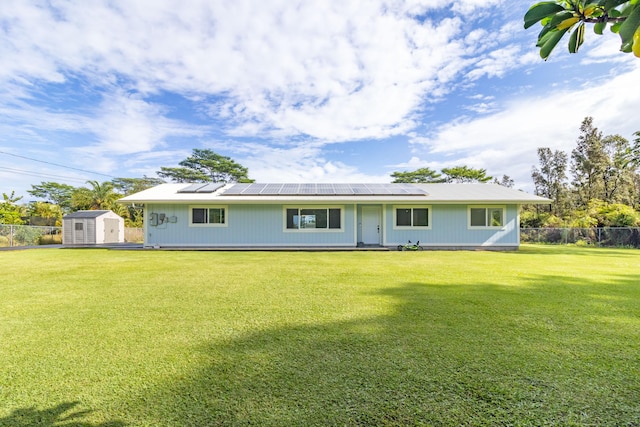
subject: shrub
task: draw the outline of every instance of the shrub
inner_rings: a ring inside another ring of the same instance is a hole
[[[38,244],[41,245],[58,244],[62,244],[62,236],[60,235],[42,235],[38,240]]]
[[[16,228],[14,235],[14,243],[21,245],[33,245],[37,244],[38,240],[42,235],[42,231],[39,229],[26,226],[20,226]]]

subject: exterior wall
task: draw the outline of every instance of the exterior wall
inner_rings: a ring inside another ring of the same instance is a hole
[[[145,209],[145,247],[272,247],[335,246],[355,247],[362,237],[361,222],[361,206],[351,205],[314,205],[318,207],[340,207],[342,211],[341,230],[285,230],[285,207],[305,207],[305,205],[288,204],[234,205],[213,205],[211,207],[224,206],[226,210],[226,224],[211,226],[190,226],[190,205],[168,204],[148,204]],[[394,211],[396,204],[379,205],[382,213],[382,244],[391,248],[409,241],[418,242],[425,248],[464,249],[481,248],[514,249],[519,246],[519,205],[496,205],[503,207],[505,212],[503,227],[479,228],[469,227],[468,205],[430,205],[430,227],[426,229],[394,229]],[[156,226],[150,226],[150,213],[164,214],[166,220]]]
[[[395,205],[385,205],[384,212],[384,222],[385,226],[384,245],[393,247],[405,243],[409,240],[413,242],[420,241],[420,245],[427,248],[485,248],[492,247],[517,248],[519,244],[519,205],[497,205],[483,204],[482,207],[500,206],[505,208],[505,218],[503,227],[479,228],[469,227],[468,205],[431,205],[431,218],[430,229],[394,229],[394,213]]]
[[[124,219],[115,213],[111,211],[102,215],[96,219],[96,228],[95,233],[96,239],[96,243],[100,244],[109,243],[108,241],[110,240],[107,236],[111,231],[109,221],[106,221],[107,219],[118,220],[117,229],[117,236],[112,236],[111,240],[115,240],[119,243],[124,243]]]
[[[216,204],[211,207],[224,205],[226,209],[226,224],[222,226],[190,226],[190,205],[166,204],[150,204],[145,207],[145,246],[176,247],[241,247],[245,246],[264,247],[309,246],[355,246],[355,210],[353,205],[313,205],[319,207],[338,207],[342,208],[341,230],[285,230],[285,207],[304,207],[309,205],[287,203],[283,204],[246,205],[238,204],[232,205]],[[175,222],[167,221],[152,227],[149,221],[151,213],[165,214],[165,218],[175,217]]]
[[[63,244],[96,244],[96,218],[71,218],[69,219],[63,220]],[[80,232],[75,230],[76,224],[82,224],[83,230]]]

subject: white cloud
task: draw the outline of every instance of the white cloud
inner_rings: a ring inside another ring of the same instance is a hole
[[[448,123],[431,135],[416,135],[411,139],[419,153],[426,153],[444,160],[428,164],[437,166],[442,164],[451,165],[445,158],[452,158],[454,163],[466,164],[470,166],[486,168],[490,174],[499,175],[506,174],[512,176],[520,183],[529,183],[531,166],[537,165],[536,148],[541,147],[563,150],[569,153],[575,146],[580,124],[586,115],[594,117],[595,125],[605,134],[620,134],[629,140],[635,131],[639,130],[635,112],[640,110],[640,101],[633,90],[640,67],[640,63],[631,70],[612,77],[610,81],[602,81],[595,90],[591,82],[572,90],[557,88],[547,89],[543,92],[513,100],[502,106],[500,112],[477,118],[465,118]]]
[[[462,71],[464,50],[451,48],[450,43],[456,43],[461,23],[456,17],[433,22],[414,19],[414,14],[438,7],[448,7],[465,14],[487,4],[476,1],[452,2],[364,2],[352,0],[324,2],[288,1],[252,2],[248,0],[218,1],[191,1],[187,6],[172,0],[103,2],[67,1],[48,8],[13,0],[5,17],[5,40],[12,40],[2,44],[3,63],[0,67],[0,77],[6,81],[62,82],[68,74],[87,75],[95,82],[127,84],[144,94],[167,90],[186,95],[198,94],[223,95],[225,100],[217,103],[210,111],[224,115],[230,135],[307,135],[332,141],[385,137],[402,133],[413,126],[412,116],[427,96],[440,96],[448,91],[447,85]]]

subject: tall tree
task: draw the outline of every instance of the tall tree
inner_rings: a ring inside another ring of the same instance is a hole
[[[441,174],[427,167],[421,168],[414,171],[394,172],[390,175],[393,179],[392,183],[438,183],[445,182]]]
[[[254,182],[248,178],[248,169],[228,157],[220,155],[209,149],[193,149],[193,154],[179,163],[180,167],[161,167],[161,170],[157,172],[160,177],[170,179],[175,182]]]
[[[108,210],[113,210],[122,211],[115,203],[122,195],[115,192],[113,183],[109,182],[100,182],[93,180],[87,182],[92,188],[80,187],[73,193],[72,200],[72,204],[75,209],[82,210],[99,210],[103,209]]]
[[[565,34],[570,33],[568,48],[570,53],[576,53],[584,41],[586,24],[592,24],[595,33],[601,35],[609,24],[612,32],[618,33],[621,39],[621,51],[626,53],[633,52],[636,57],[640,57],[640,2],[636,0],[555,0],[538,2],[529,8],[524,17],[524,29],[528,28],[539,22],[544,26],[539,34],[536,46],[540,48],[540,56],[546,60],[552,51]]]
[[[607,159],[603,173],[603,189],[604,191],[603,200],[609,203],[617,203],[632,204],[633,196],[633,176],[634,172],[632,163],[628,162],[627,155],[631,148],[628,140],[619,135],[612,135],[603,138],[603,146]]]
[[[473,183],[471,182],[485,183],[489,181],[494,177],[490,176],[486,176],[486,169],[478,169],[470,168],[466,166],[457,166],[449,168],[444,168],[441,170],[445,177],[445,182],[452,183]]]
[[[542,147],[537,150],[540,168],[532,167],[532,178],[534,182],[535,194],[552,200],[554,201],[548,208],[551,213],[558,216],[564,214],[567,206],[567,169],[568,157],[565,152],[558,150],[553,151],[547,147]]]
[[[38,185],[31,185],[32,189],[27,191],[30,195],[58,205],[65,212],[70,212],[72,207],[72,196],[76,188],[70,185],[53,182],[42,182]]]
[[[116,178],[111,181],[116,191],[126,196],[127,195],[133,194],[158,185],[164,183],[162,179],[145,176],[141,178]]]
[[[604,199],[604,185],[603,176],[608,162],[608,158],[604,149],[603,137],[601,132],[593,126],[593,121],[592,117],[586,117],[582,122],[576,148],[571,153],[572,162],[573,186],[579,208],[587,206],[588,202],[594,199]]]
[[[515,182],[511,177],[507,175],[503,175],[501,179],[495,178],[494,177],[493,183],[499,185],[509,188],[513,188],[515,184]]]

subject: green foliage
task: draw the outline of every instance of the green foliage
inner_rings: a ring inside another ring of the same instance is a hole
[[[394,172],[390,175],[393,179],[392,183],[441,183],[445,182],[466,183],[476,182],[485,183],[494,178],[486,175],[486,170],[470,168],[467,166],[456,166],[449,168],[444,168],[441,170],[442,174],[438,173],[430,168],[421,168],[414,171]],[[513,186],[513,180],[504,174],[501,181],[496,180],[496,184],[507,186]],[[444,179],[441,174],[445,175]]]
[[[76,188],[70,185],[53,182],[42,182],[38,185],[31,185],[32,189],[26,191],[31,195],[38,198],[43,199],[59,206],[65,214],[72,211],[72,196]]]
[[[604,226],[617,227],[635,227],[640,225],[640,214],[631,207],[623,204],[611,204],[604,207],[602,211],[603,217],[603,221]]]
[[[175,182],[253,182],[248,176],[248,169],[228,157],[220,155],[208,149],[193,149],[193,154],[178,164],[182,167],[161,167],[161,170],[157,172],[160,177],[170,179]]]
[[[511,177],[507,175],[503,175],[501,179],[495,178],[494,177],[493,183],[499,185],[509,188],[513,188],[515,184],[515,182]]]
[[[62,244],[62,236],[61,234],[57,234],[53,235],[47,234],[49,235],[42,235],[38,240],[38,245]]]
[[[590,201],[586,208],[576,211],[571,226],[580,228],[599,227],[635,227],[640,225],[640,214],[631,207],[623,204],[610,204],[600,200],[596,199]]]
[[[604,172],[607,166],[609,160],[604,148],[603,137],[602,133],[594,126],[592,117],[586,117],[583,121],[580,127],[580,134],[577,141],[576,148],[572,151],[571,156],[572,162],[573,184],[577,197],[578,207],[586,207],[589,202],[594,199],[605,199],[604,194]]]
[[[29,226],[16,226],[13,234],[14,246],[26,246],[37,245],[39,240],[42,236],[42,232],[40,228],[33,227]]]
[[[87,181],[91,188],[81,187],[76,189],[72,195],[72,207],[76,210],[117,210],[116,201],[123,196],[116,192],[113,183],[109,182]]]
[[[421,168],[414,171],[394,172],[390,175],[393,179],[392,183],[437,183],[444,182],[444,178],[441,178],[441,174],[430,168],[426,167],[425,168]]]
[[[592,24],[595,34],[601,35],[609,23],[612,32],[618,33],[621,39],[621,51],[626,53],[633,52],[636,57],[640,57],[640,3],[636,0],[627,1],[613,0],[557,0],[540,2],[531,6],[524,16],[524,28],[528,29],[539,21],[543,27],[539,34],[536,46],[540,48],[540,56],[546,60],[559,42],[566,33],[570,33],[568,47],[569,53],[576,53],[584,41],[586,24]]]
[[[113,185],[115,190],[119,193],[125,196],[142,191],[144,190],[164,183],[163,179],[156,178],[152,178],[144,176],[143,178],[116,178],[111,181]]]
[[[550,199],[554,202],[548,207],[551,213],[555,215],[562,215],[566,208],[566,202],[568,190],[567,185],[567,175],[566,175],[568,159],[567,154],[559,150],[552,151],[550,148],[545,147],[537,149],[540,169],[534,166],[532,170],[532,178],[534,182],[535,190],[535,194]]]
[[[3,199],[0,203],[0,224],[11,224],[15,225],[24,224],[24,220],[21,218],[24,216],[25,212],[23,207],[16,203],[22,199],[22,197],[15,197],[15,190],[9,195],[3,192]]]
[[[51,203],[43,202],[33,202],[29,204],[28,209],[29,221],[30,225],[38,225],[61,226],[62,222],[63,212],[60,206]]]
[[[532,209],[530,209],[521,211],[521,228],[552,228],[561,227],[565,225],[563,220],[559,217],[549,212],[542,212],[540,213]]]
[[[445,182],[452,183],[469,183],[473,182],[484,183],[489,181],[494,177],[486,175],[486,169],[478,169],[470,168],[466,166],[457,166],[449,168],[443,168],[442,172],[445,176]]]
[[[640,209],[640,175],[637,170],[640,165],[640,132],[635,132],[637,138],[632,146],[627,140],[619,135],[604,136],[593,124],[593,118],[587,116],[581,124],[576,146],[571,153],[571,183],[567,183],[567,156],[564,152],[557,150],[553,152],[548,148],[538,148],[540,168],[533,166],[532,173],[536,194],[554,200],[549,207],[550,213],[563,220],[558,226],[592,227],[597,226],[625,226],[625,224],[635,224],[634,215],[631,211]],[[623,213],[612,214],[608,220],[599,209],[600,204],[608,206],[627,205],[631,210]],[[537,219],[529,218],[528,224],[541,224],[547,222],[541,217]],[[538,208],[534,208],[532,216],[541,215]]]

